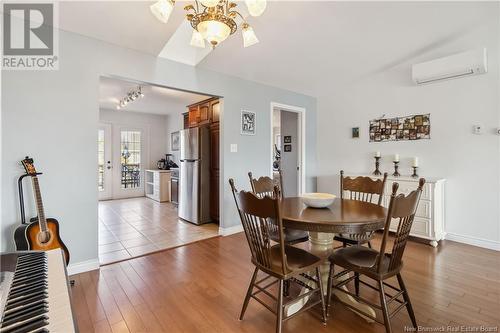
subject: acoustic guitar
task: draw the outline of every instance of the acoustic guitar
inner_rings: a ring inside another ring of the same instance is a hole
[[[59,224],[57,220],[53,218],[46,218],[45,215],[38,178],[38,174],[34,166],[32,158],[27,157],[21,162],[27,174],[31,176],[33,191],[35,199],[38,218],[31,219],[29,223],[22,224],[15,229],[14,237],[17,251],[26,250],[34,250],[45,251],[58,248],[61,248],[64,254],[66,265],[68,265],[70,259],[70,255],[66,246],[60,237],[59,228]]]

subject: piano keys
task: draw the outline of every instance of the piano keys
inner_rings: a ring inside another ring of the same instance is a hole
[[[59,248],[44,252],[28,251],[4,254],[0,256],[1,269],[0,292],[0,312],[1,316],[0,327],[0,333],[29,333],[54,332],[69,333],[77,331],[72,312],[70,297],[70,291],[63,254]]]

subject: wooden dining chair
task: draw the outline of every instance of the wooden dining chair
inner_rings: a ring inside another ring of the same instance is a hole
[[[326,324],[326,308],[321,277],[319,268],[322,262],[320,258],[304,250],[285,244],[284,240],[283,227],[280,210],[279,188],[275,187],[273,197],[265,196],[261,199],[253,193],[242,191],[238,192],[235,187],[234,182],[231,178],[229,181],[251,253],[251,261],[255,268],[241,311],[240,318],[242,321],[251,297],[255,299],[269,310],[277,315],[276,332],[282,332],[282,323],[299,313],[321,304],[323,323]],[[310,303],[298,312],[290,316],[285,316],[285,307],[289,304],[308,296],[314,296],[316,293],[319,299]],[[284,302],[284,281],[294,282],[309,290],[305,293],[294,298],[287,296],[287,303]],[[257,296],[261,292],[275,301],[277,305],[274,309]],[[270,237],[270,230],[278,230],[279,239],[278,244],[272,244]],[[278,293],[277,298],[267,290],[278,282]],[[257,281],[258,271],[264,272],[267,276]],[[304,282],[304,279],[308,280],[315,288]],[[311,271],[316,273],[314,277],[309,275]],[[275,281],[269,282],[268,278],[275,278]]]
[[[360,176],[355,178],[348,177],[344,177],[344,171],[340,170],[340,193],[341,199],[348,199],[374,203],[381,205],[387,177],[387,173],[384,173],[382,181],[379,179],[375,180],[369,177]],[[335,240],[342,242],[344,248],[348,245],[358,245],[366,243],[371,247],[371,240],[373,237],[373,232],[361,234],[339,234],[334,237]]]
[[[272,179],[266,176],[260,177],[257,179],[253,178],[252,172],[248,172],[249,177],[252,190],[253,193],[260,197],[269,196],[271,197],[275,195],[274,192],[275,187],[278,186],[279,190],[278,195],[280,199],[283,198],[283,182],[282,173],[279,169],[277,179]],[[298,244],[298,243],[305,242],[309,240],[309,235],[307,231],[297,230],[296,229],[284,228],[285,243],[289,245]],[[278,234],[271,234],[271,239],[277,242],[278,238]]]
[[[393,183],[392,192],[385,224],[381,246],[379,251],[359,245],[355,245],[337,250],[329,257],[330,267],[327,297],[327,311],[329,311],[332,289],[345,293],[366,304],[381,311],[383,316],[383,321],[367,313],[353,307],[339,299],[339,302],[347,306],[351,309],[380,323],[385,324],[387,333],[392,332],[390,320],[397,312],[406,307],[414,328],[417,329],[417,324],[408,293],[401,275],[403,264],[402,259],[424,184],[426,179],[421,178],[417,189],[406,196],[402,194],[397,195],[398,183]],[[350,272],[354,272],[376,281],[376,286],[362,280],[359,281],[364,285],[379,292],[380,304],[376,304],[343,288],[348,283],[353,280],[354,276],[343,279],[342,277]],[[385,253],[388,246],[389,230],[391,223],[397,222],[396,232],[392,248],[389,253]],[[388,279],[396,275],[399,288],[384,282]],[[335,265],[344,269],[335,275]],[[394,302],[398,303],[391,312],[388,307]],[[386,291],[386,287],[392,290],[392,295]]]

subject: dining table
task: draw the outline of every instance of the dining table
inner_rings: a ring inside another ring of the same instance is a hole
[[[382,229],[385,223],[387,213],[387,209],[374,203],[354,200],[336,198],[332,204],[324,208],[308,208],[301,197],[287,197],[280,201],[282,219],[284,227],[293,229],[309,231],[309,242],[307,250],[325,260],[320,268],[325,294],[328,281],[329,265],[328,257],[334,250],[334,234],[362,234]],[[351,296],[343,293],[334,291],[334,295],[353,307],[365,313],[375,315],[374,308],[359,302]],[[285,309],[287,316],[291,315],[305,306],[308,301],[308,296],[288,305]],[[308,291],[305,287],[299,292],[303,294]],[[304,278],[303,283],[312,283]],[[368,321],[374,321],[367,317],[363,316]]]

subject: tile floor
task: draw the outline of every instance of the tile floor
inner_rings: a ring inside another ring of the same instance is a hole
[[[181,220],[177,216],[177,211],[171,203],[159,203],[144,197],[127,199],[104,201],[99,202],[99,258],[101,264],[107,264],[190,243],[200,240],[218,236],[218,225],[213,223],[197,226]]]

